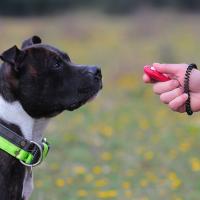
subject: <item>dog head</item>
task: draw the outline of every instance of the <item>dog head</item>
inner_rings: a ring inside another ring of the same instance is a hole
[[[9,95],[4,95],[4,98],[7,98],[7,101],[11,101],[18,100],[29,115],[35,118],[48,117],[54,116],[65,110],[71,111],[77,109],[95,96],[102,87],[102,79],[101,70],[95,66],[79,65],[72,63],[70,57],[65,53],[54,47],[41,43],[41,39],[37,35],[23,42],[21,50],[16,45],[1,54],[0,57],[4,62],[1,68],[1,73],[4,78],[7,90],[9,90]]]

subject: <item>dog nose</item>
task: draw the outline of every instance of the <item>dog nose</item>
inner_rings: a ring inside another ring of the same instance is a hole
[[[92,66],[88,68],[88,72],[92,74],[93,74],[96,79],[100,80],[102,77],[101,69],[99,67],[95,66]]]

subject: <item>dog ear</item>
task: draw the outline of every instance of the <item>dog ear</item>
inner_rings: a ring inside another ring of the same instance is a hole
[[[35,44],[39,44],[43,42],[42,41],[40,37],[38,36],[32,36],[32,37],[26,40],[22,43],[22,48],[21,46],[22,49]]]
[[[24,57],[25,53],[19,49],[18,48],[16,45],[7,50],[3,52],[0,56],[0,57],[2,60],[3,61],[9,63],[11,65],[16,67],[19,63]]]

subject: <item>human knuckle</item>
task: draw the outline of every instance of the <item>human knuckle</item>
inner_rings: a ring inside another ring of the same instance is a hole
[[[176,92],[176,96],[180,96],[182,93],[182,89],[181,88],[177,88],[175,92]]]
[[[158,94],[158,89],[157,85],[153,85],[153,92],[157,94]]]
[[[174,111],[178,110],[177,109],[174,103],[175,102],[170,102],[169,104],[169,108]]]
[[[177,81],[175,80],[171,80],[169,83],[169,87],[173,88],[176,87],[177,87]]]
[[[183,103],[185,100],[185,98],[182,94],[180,97],[180,103]]]
[[[160,101],[166,104],[168,103],[167,99],[165,94],[161,94],[160,97]]]

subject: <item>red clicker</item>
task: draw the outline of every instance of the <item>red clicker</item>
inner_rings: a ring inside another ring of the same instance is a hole
[[[159,82],[163,82],[171,80],[169,77],[157,71],[156,70],[153,66],[147,65],[145,66],[144,67],[144,72],[152,79]]]

